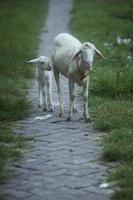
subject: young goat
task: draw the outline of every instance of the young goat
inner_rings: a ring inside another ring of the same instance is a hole
[[[83,116],[84,114],[85,121],[88,122],[90,121],[90,117],[88,113],[88,83],[89,85],[88,73],[92,70],[92,66],[94,57],[94,53],[103,58],[104,58],[100,51],[96,49],[96,47],[92,44],[88,42],[83,43],[83,44],[77,39],[71,35],[67,33],[61,33],[55,38],[54,43],[52,55],[52,63],[54,72],[55,80],[56,80],[59,97],[60,107],[60,116],[64,115],[64,110],[62,97],[60,83],[59,79],[59,75],[60,73],[69,79],[69,90],[70,100],[69,115],[67,119],[69,122],[71,119],[74,111],[76,111],[74,103],[75,96],[74,91],[74,83],[76,83],[80,86],[83,86],[84,111]]]
[[[52,68],[48,58],[44,56],[43,56],[38,57],[38,58],[27,61],[27,63],[35,64],[36,68],[36,77],[38,85],[38,106],[41,107],[42,107],[42,103],[44,105],[43,110],[44,111],[53,111],[51,89],[52,79],[51,68]]]

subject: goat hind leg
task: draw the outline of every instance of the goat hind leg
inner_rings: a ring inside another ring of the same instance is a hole
[[[51,85],[49,84],[47,84],[47,98],[48,106],[48,110],[52,112],[54,111],[54,108],[52,104],[52,98],[51,89]]]
[[[57,69],[54,68],[54,75],[57,86],[57,89],[59,97],[60,111],[59,117],[60,116],[61,118],[64,114],[64,110],[63,99],[61,90],[60,81],[59,72],[55,70]]]

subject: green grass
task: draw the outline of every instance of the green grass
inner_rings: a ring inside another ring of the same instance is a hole
[[[0,107],[2,108],[0,114],[0,121],[6,120],[15,120],[20,119],[24,116],[26,111],[29,104],[25,97],[26,93],[25,89],[27,78],[31,78],[33,75],[33,68],[25,64],[28,59],[32,58],[36,55],[39,38],[39,34],[43,25],[44,21],[44,16],[46,16],[46,9],[47,1],[40,0],[38,1],[33,0],[29,1],[23,0],[24,1],[11,0],[13,1],[6,0],[8,1],[0,1],[0,7],[2,8],[0,11],[0,44],[1,42],[0,53],[1,57],[0,62],[0,94],[1,92],[0,101]]]
[[[90,96],[89,105],[91,114],[94,119],[94,127],[107,133],[103,141],[103,151],[102,158],[108,162],[117,162],[116,169],[109,175],[109,179],[117,181],[117,185],[120,189],[115,192],[112,198],[118,200],[130,200],[132,197],[132,189],[133,181],[132,183],[133,165],[133,93],[133,42],[133,4],[132,0],[94,0],[84,1],[76,0],[72,11],[71,30],[81,41],[88,41],[94,43],[97,48],[104,54],[107,60],[101,60],[95,59],[93,67],[93,71],[90,75],[90,85],[89,92]],[[117,45],[116,40],[117,35],[126,38],[131,38],[132,40],[131,45]],[[128,59],[128,55],[132,57],[131,61]]]
[[[30,140],[32,138],[19,135],[15,134],[12,130],[11,132],[11,127],[10,127],[5,124],[0,128],[0,183],[5,182],[3,181],[7,178],[11,171],[10,169],[11,165],[11,161],[13,161],[17,159],[22,153],[24,149],[27,145],[26,146],[26,141]]]
[[[95,113],[96,118],[94,126],[97,128],[98,128],[105,131],[110,131],[114,129],[128,128],[132,128],[133,121],[133,103],[131,100],[121,99],[108,99],[105,98],[101,99],[102,103],[96,105],[94,113]],[[94,101],[93,105],[93,107],[95,103]]]
[[[114,194],[113,198],[119,200],[132,200],[133,188],[133,169],[131,164],[131,166],[126,164],[124,164],[122,165],[118,168],[111,174],[110,179],[112,181],[117,181],[117,186],[118,184],[119,188],[117,188],[115,193]]]
[[[130,161],[133,161],[133,150],[132,152],[133,146],[132,129],[125,128],[121,129],[123,128],[119,129],[112,130],[109,134],[108,137],[105,138],[105,142],[103,152],[103,158],[107,160],[108,161],[120,161],[124,163],[130,163]]]
[[[31,0],[29,1],[25,0],[21,1],[15,0],[6,0],[4,1],[0,0],[0,52],[1,57],[0,60],[0,183],[4,181],[10,174],[10,167],[13,160],[17,159],[21,155],[26,142],[30,138],[26,137],[17,135],[12,131],[12,122],[16,120],[20,120],[28,114],[29,107],[31,106],[31,101],[30,103],[26,96],[27,94],[27,89],[31,79],[34,74],[34,68],[30,67],[31,66],[25,64],[26,61],[36,56],[39,40],[39,35],[44,24],[44,22],[47,12],[47,0]]]

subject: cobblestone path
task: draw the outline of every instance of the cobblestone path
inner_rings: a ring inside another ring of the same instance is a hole
[[[52,113],[53,117],[46,120],[35,120],[34,117],[47,114],[37,108],[36,95],[37,97],[37,90],[35,81],[29,95],[33,102],[33,107],[29,117],[21,121],[15,131],[20,134],[35,135],[33,143],[33,148],[30,148],[19,161],[14,164],[15,172],[15,176],[2,187],[5,192],[10,193],[8,200],[109,200],[110,189],[100,189],[99,186],[106,178],[106,171],[109,169],[101,163],[99,159],[100,153],[100,147],[99,142],[103,134],[97,132],[93,130],[90,125],[87,125],[81,117],[82,115],[82,101],[77,100],[78,113],[75,114],[72,122],[66,122],[66,118],[68,110],[68,88],[66,79],[62,77],[62,85],[64,94],[66,115],[63,119],[58,117],[59,109],[58,104],[58,98],[55,83],[53,79],[53,87],[52,91],[53,95],[53,99],[55,106],[55,111]],[[50,52],[54,37],[61,32],[68,32],[69,14],[72,7],[72,0],[50,0],[49,7],[49,13],[45,27],[41,36],[41,40],[38,55],[45,55],[50,57]]]

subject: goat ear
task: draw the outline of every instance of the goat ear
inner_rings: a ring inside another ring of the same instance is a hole
[[[34,59],[27,61],[27,63],[33,63],[33,64],[38,62],[38,58]]]
[[[95,49],[96,54],[97,56],[106,60],[106,59],[101,52],[97,49]]]
[[[76,53],[75,53],[72,59],[73,60],[77,59],[80,54],[81,54],[82,50],[80,50]]]

